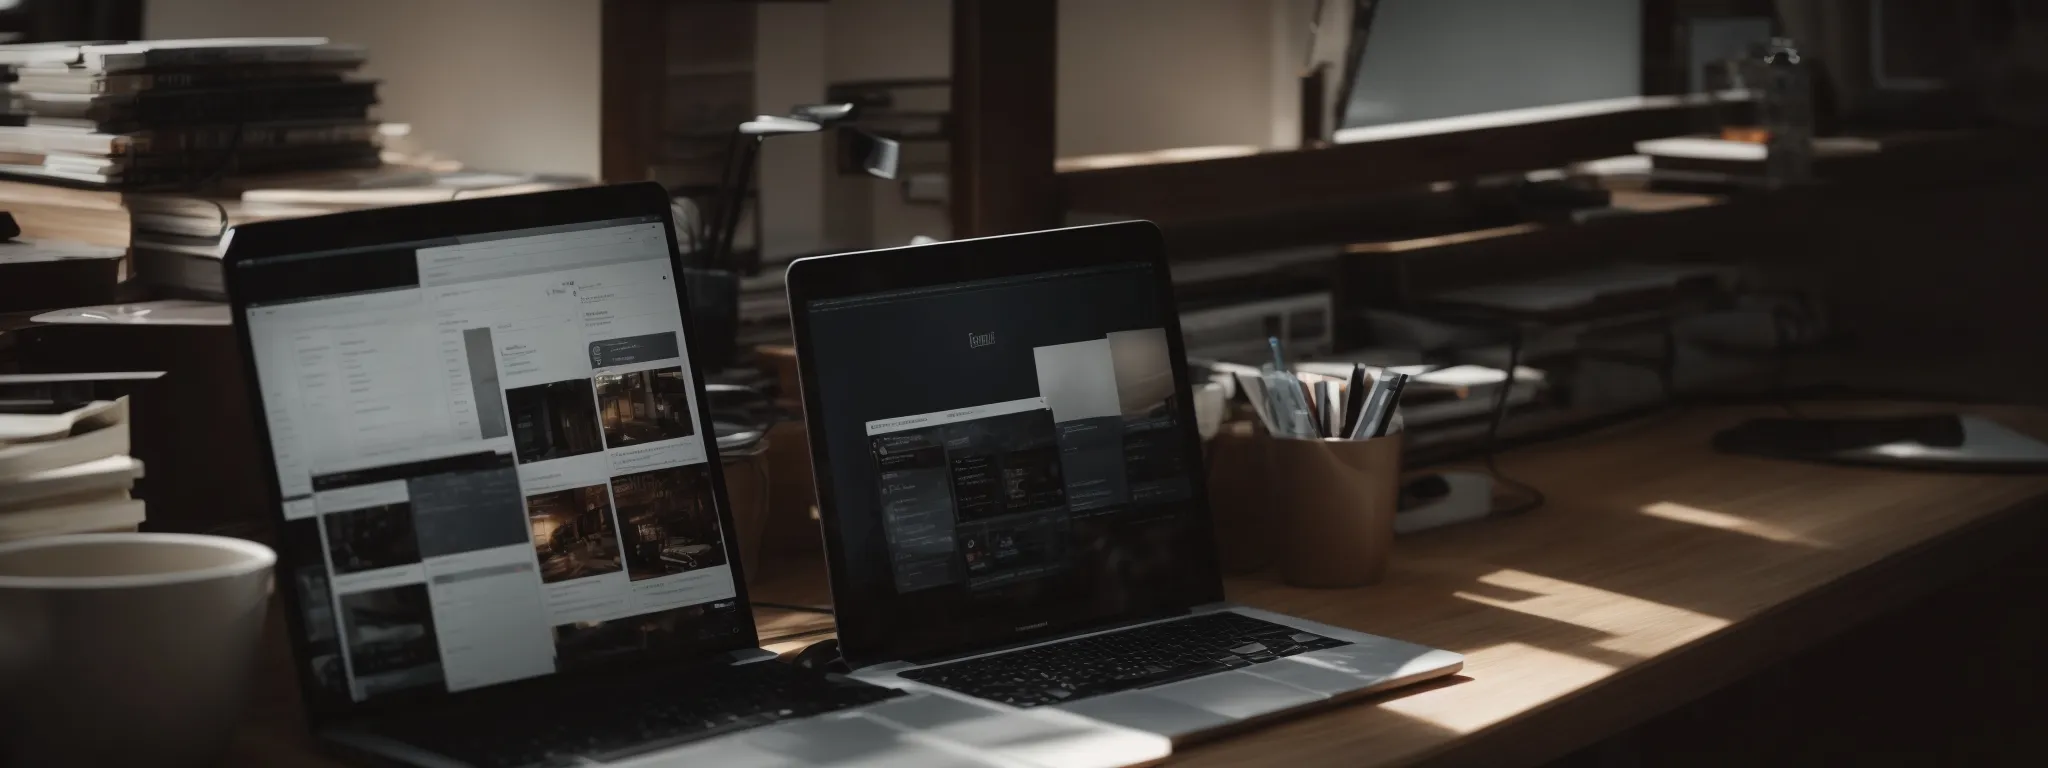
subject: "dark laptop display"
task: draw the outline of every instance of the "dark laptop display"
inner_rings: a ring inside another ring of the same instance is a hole
[[[835,529],[834,595],[841,607],[857,600],[861,610],[840,610],[841,636],[849,662],[924,658],[972,648],[981,649],[1083,626],[1171,614],[1219,597],[1210,526],[1198,489],[1202,474],[1184,371],[1175,369],[1180,335],[1165,295],[1164,266],[1148,258],[1152,249],[1136,248],[1125,254],[1076,252],[1038,257],[1042,271],[979,277],[969,265],[953,273],[927,273],[919,287],[868,292],[849,284],[841,295],[805,297],[797,329],[812,390],[805,394],[826,439],[812,448],[828,481],[825,524]],[[886,270],[886,259],[870,256],[863,266]]]
[[[395,222],[389,243],[246,244],[261,252],[234,261],[230,279],[261,399],[283,512],[281,583],[294,592],[312,705],[329,712],[465,692],[567,671],[752,647],[755,638],[726,544],[715,460],[700,424],[665,216],[576,219],[574,200],[611,198],[594,193],[537,207],[569,222],[539,226],[481,222],[504,230],[410,240]],[[455,204],[440,223],[455,232],[464,209]],[[281,230],[237,232],[258,238]]]

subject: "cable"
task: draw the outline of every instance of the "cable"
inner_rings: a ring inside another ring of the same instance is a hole
[[[1521,489],[1529,497],[1524,502],[1489,513],[1498,516],[1522,514],[1539,508],[1547,502],[1546,496],[1534,486],[1514,479],[1504,474],[1498,467],[1497,458],[1499,434],[1507,409],[1524,345],[1524,337],[1520,324],[1511,321],[1507,324],[1511,331],[1506,375],[1496,397],[1483,448],[1483,461],[1488,472],[1497,484]]]

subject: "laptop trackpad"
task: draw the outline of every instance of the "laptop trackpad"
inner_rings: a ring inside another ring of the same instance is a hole
[[[1246,719],[1322,701],[1327,695],[1285,684],[1241,670],[1237,670],[1147,689],[1143,693],[1194,706],[1235,719]]]
[[[1329,696],[1334,696],[1361,690],[1380,682],[1383,678],[1351,671],[1338,664],[1307,662],[1294,662],[1298,656],[1285,658],[1258,665],[1247,671],[1254,674],[1292,686],[1302,688]]]
[[[1258,667],[1262,672],[1264,668],[1283,664],[1314,667],[1333,672],[1355,675],[1374,684],[1390,680],[1419,679],[1435,672],[1446,673],[1462,666],[1462,656],[1451,652],[1384,638],[1375,638],[1371,641],[1321,650],[1281,659]]]
[[[861,713],[929,736],[1008,758],[1041,765],[1075,766],[1121,766],[1157,760],[1169,754],[1170,744],[1154,735],[1110,727],[1055,709],[1014,710],[971,703],[943,695],[925,694],[894,699],[864,708]]]
[[[743,739],[742,735],[733,735],[691,744],[677,749],[654,752],[627,760],[604,763],[609,768],[693,768],[697,766],[719,766],[723,768],[805,768],[810,765],[809,761],[756,748]]]
[[[1059,705],[1059,709],[1086,717],[1151,733],[1174,737],[1199,732],[1231,723],[1234,719],[1209,710],[1154,695],[1144,691],[1134,691],[1094,697]]]
[[[807,718],[752,730],[648,756],[622,764],[622,768],[684,768],[698,766],[719,766],[723,768],[798,768],[817,765],[930,768],[984,768],[990,764],[968,755],[937,748],[884,724],[855,715],[841,714]]]

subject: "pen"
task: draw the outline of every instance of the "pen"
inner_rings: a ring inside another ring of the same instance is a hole
[[[1280,431],[1276,420],[1272,414],[1271,407],[1267,397],[1265,383],[1259,374],[1239,372],[1235,374],[1240,388],[1249,402],[1258,418],[1268,434],[1279,435]]]
[[[1336,420],[1334,398],[1334,383],[1327,381],[1318,381],[1315,385],[1315,401],[1318,418],[1318,436],[1327,438],[1333,436],[1333,424]]]
[[[1309,433],[1303,437],[1321,437],[1321,429],[1322,415],[1313,384],[1298,374],[1294,375],[1296,387],[1301,396],[1308,420]]]
[[[1362,440],[1370,437],[1370,430],[1378,414],[1378,408],[1388,386],[1389,375],[1384,372],[1382,376],[1372,381],[1371,386],[1361,397],[1363,403],[1360,416],[1346,436],[1352,440]]]
[[[1349,437],[1354,430],[1360,418],[1367,396],[1372,385],[1372,379],[1363,364],[1355,364],[1345,391],[1344,417],[1334,436]]]
[[[1389,382],[1379,413],[1370,431],[1370,437],[1382,437],[1386,435],[1398,410],[1398,402],[1409,378],[1406,374],[1391,373],[1383,378]]]
[[[1268,372],[1263,374],[1266,392],[1274,424],[1279,429],[1273,434],[1277,436],[1299,438],[1313,438],[1316,433],[1310,411],[1311,407],[1305,395],[1302,382],[1289,372]]]

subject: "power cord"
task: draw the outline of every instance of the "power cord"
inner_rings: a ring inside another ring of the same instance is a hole
[[[1482,456],[1486,469],[1498,485],[1519,489],[1526,497],[1523,502],[1489,513],[1496,516],[1518,515],[1540,508],[1547,502],[1546,496],[1533,485],[1511,478],[1499,468],[1497,458],[1500,429],[1504,421],[1524,346],[1524,335],[1520,324],[1510,321],[1506,325],[1510,329],[1508,358],[1505,377],[1497,394],[1488,425]]]

